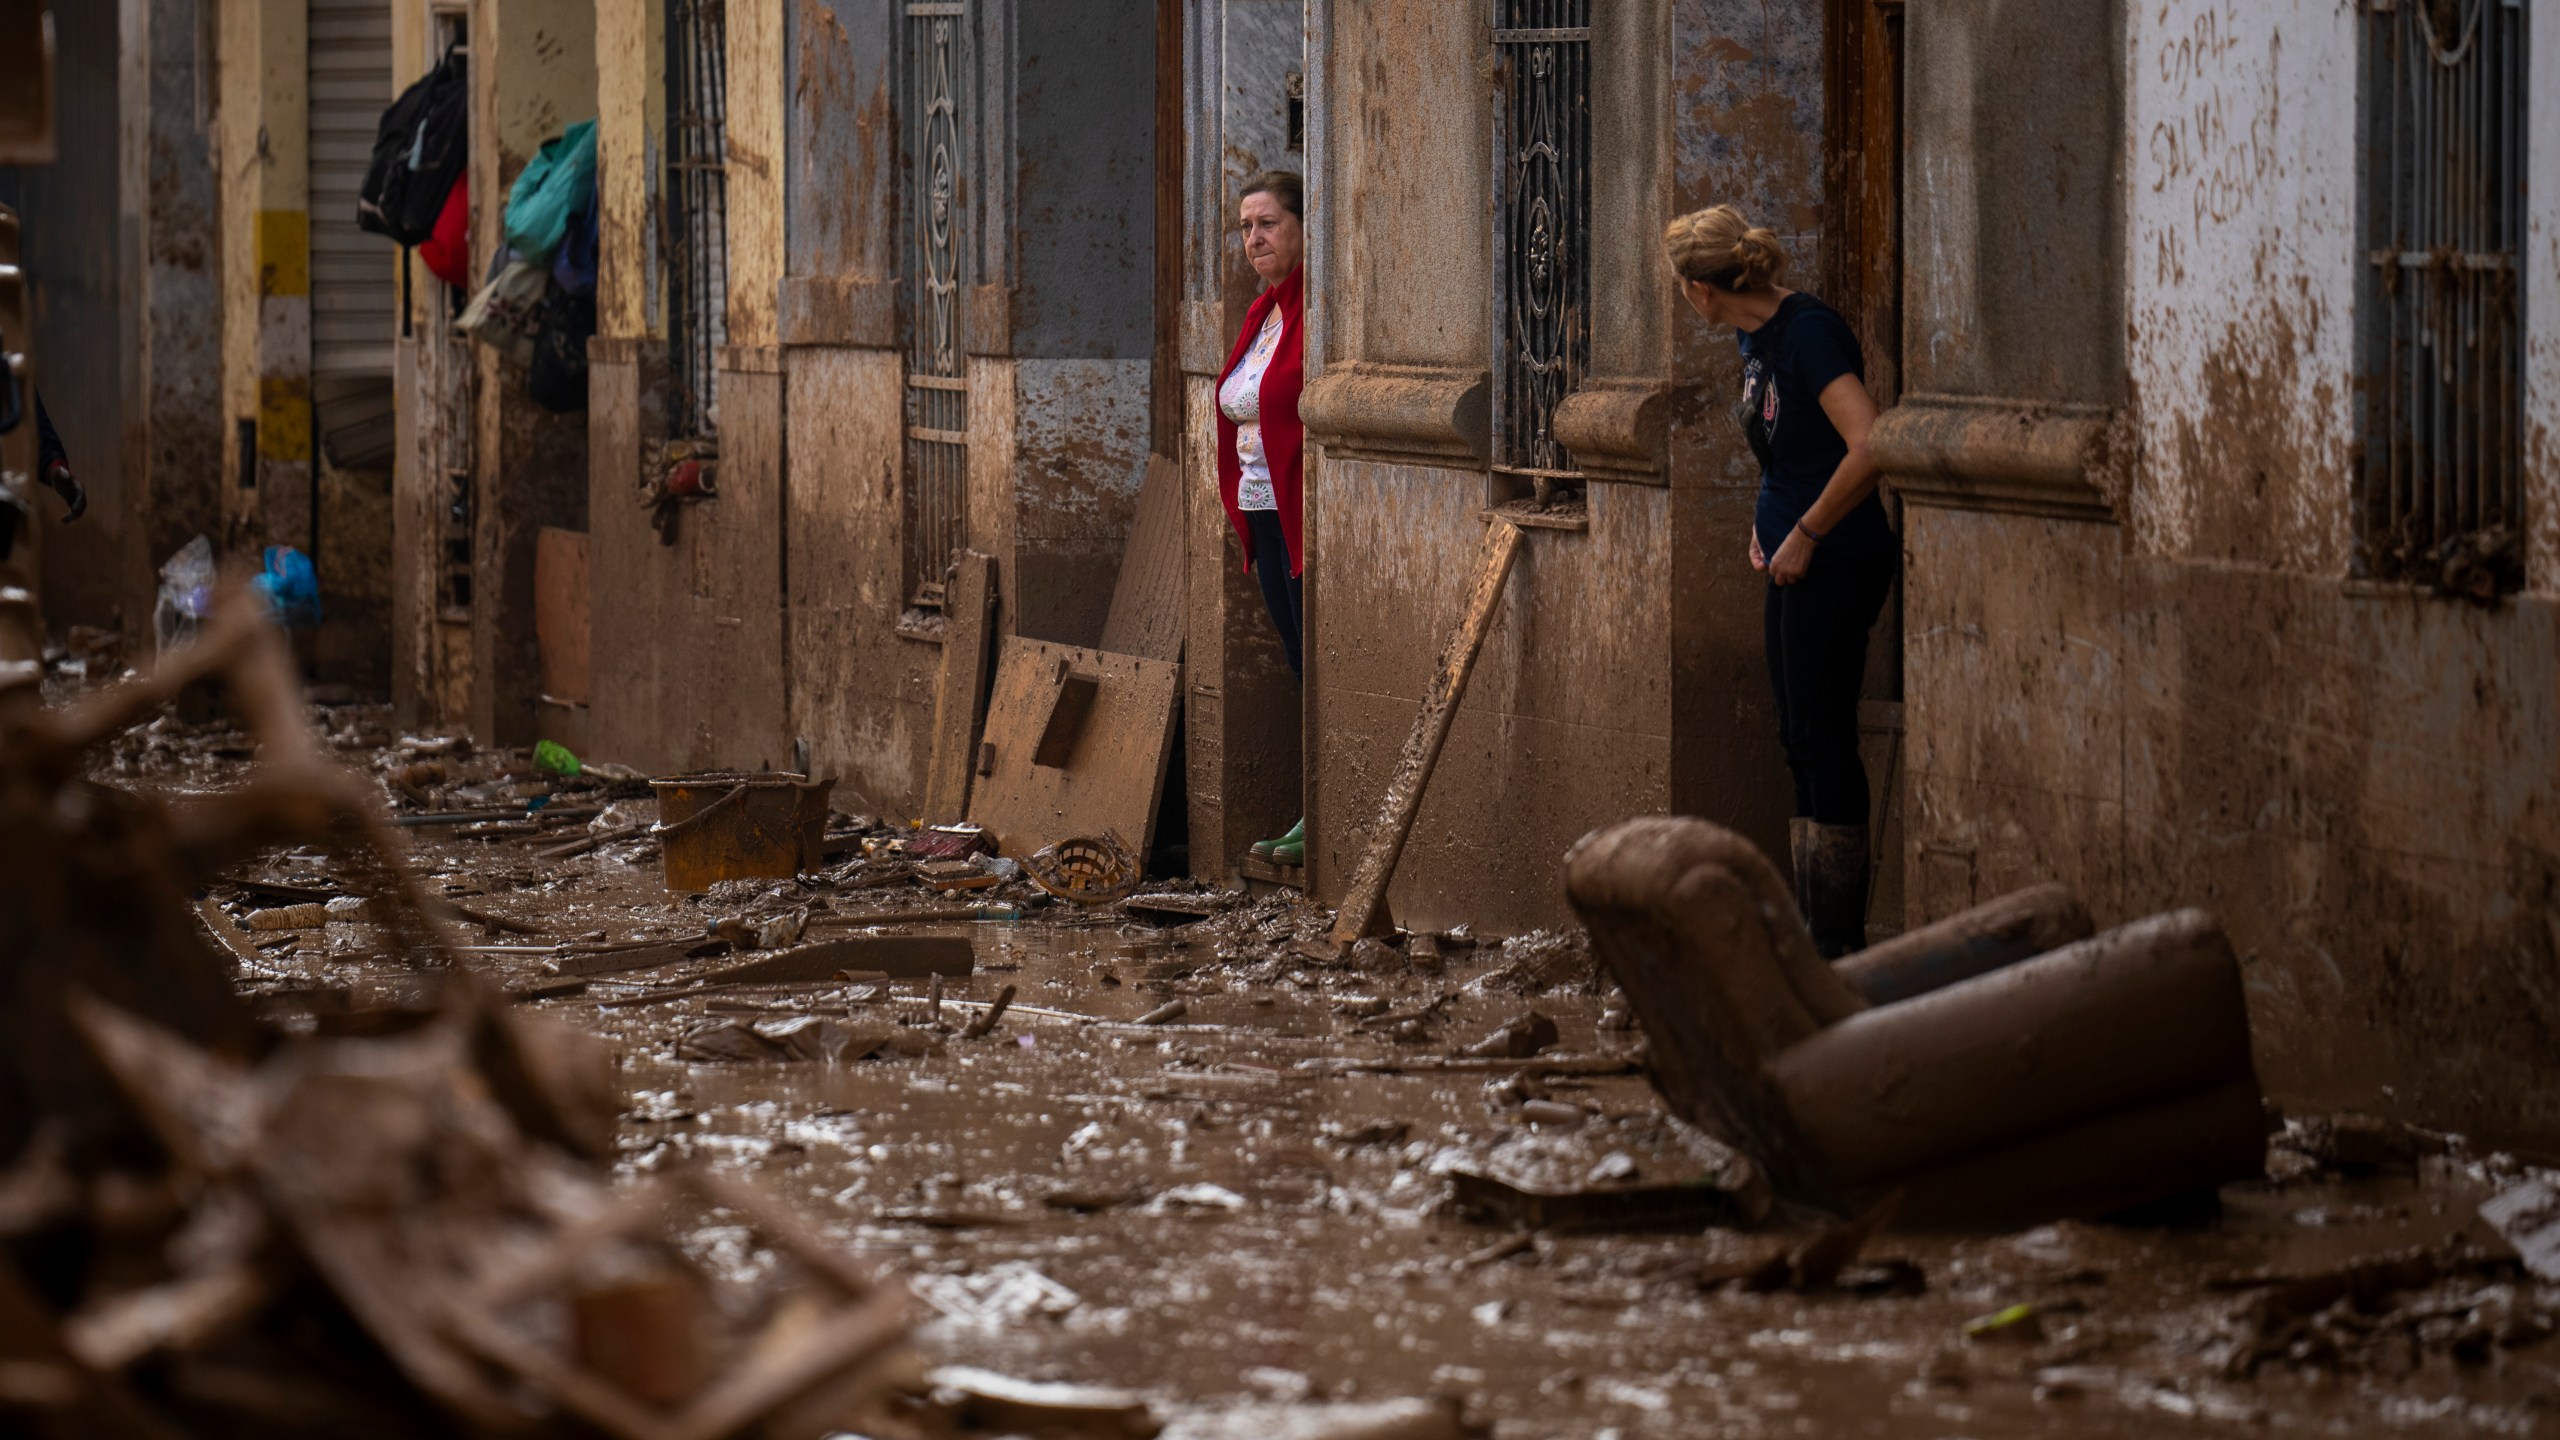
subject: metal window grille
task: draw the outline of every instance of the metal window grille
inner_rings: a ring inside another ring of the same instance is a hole
[[[2367,407],[2358,507],[2357,566],[2365,574],[2487,596],[2522,583],[2521,395],[2527,15],[2519,0],[2368,0],[2364,8],[2364,223],[2367,257],[2361,300]]]
[[[905,583],[909,595],[926,604],[938,602],[942,573],[963,540],[967,467],[968,393],[962,333],[962,291],[968,266],[967,125],[963,105],[969,71],[969,20],[964,0],[909,0],[905,6],[907,50],[907,159],[905,180],[908,367],[905,398],[906,478],[903,500]]]
[[[1542,482],[1579,477],[1574,462],[1553,435],[1555,407],[1586,375],[1589,363],[1590,111],[1590,0],[1495,0],[1493,40],[1498,79],[1494,101],[1496,198],[1493,237],[1495,279],[1492,413],[1496,468]]]
[[[667,310],[673,393],[669,416],[674,436],[682,438],[717,434],[717,354],[726,341],[727,266],[725,0],[666,0],[667,164],[666,202]]]

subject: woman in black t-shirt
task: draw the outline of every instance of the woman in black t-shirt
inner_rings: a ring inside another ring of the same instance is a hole
[[[1860,345],[1842,317],[1818,299],[1776,284],[1787,258],[1772,232],[1752,226],[1729,205],[1675,218],[1665,229],[1665,248],[1689,303],[1707,323],[1734,326],[1745,367],[1739,418],[1762,470],[1748,559],[1769,577],[1764,606],[1765,644],[1783,744],[1796,789],[1791,841],[1798,904],[1822,954],[1832,958],[1863,947],[1869,872],[1869,789],[1858,749],[1858,704],[1870,632],[1892,587],[1900,551],[1877,492],[1879,474],[1866,446],[1877,409],[1864,384]]]

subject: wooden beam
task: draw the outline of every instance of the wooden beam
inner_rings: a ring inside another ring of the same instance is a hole
[[[985,698],[996,602],[992,558],[974,551],[962,551],[954,560],[954,573],[945,597],[945,639],[924,808],[925,819],[937,822],[955,821],[967,814],[972,767]]]
[[[1338,912],[1330,938],[1344,946],[1366,935],[1380,912],[1388,887],[1502,595],[1524,532],[1498,517],[1491,522],[1481,554],[1478,574],[1462,617],[1446,643],[1416,719],[1385,792],[1368,848],[1355,872],[1349,894]]]

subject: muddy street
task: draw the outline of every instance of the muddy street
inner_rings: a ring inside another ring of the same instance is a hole
[[[2542,1434],[2554,1430],[2560,1348],[2547,1342],[2555,1303],[2477,1213],[2481,1202],[2527,1174],[2515,1160],[2392,1124],[2293,1116],[2273,1138],[2268,1180],[2224,1186],[2217,1210],[1965,1236],[1884,1232],[1821,1280],[1782,1262],[1827,1222],[1783,1209],[1753,1223],[1727,1150],[1670,1117],[1642,1070],[1639,1038],[1576,934],[1408,936],[1331,952],[1327,913],[1291,898],[1183,884],[1093,908],[1053,900],[1024,878],[938,893],[902,853],[929,834],[861,815],[832,817],[823,871],[675,896],[664,887],[645,786],[543,775],[525,755],[395,734],[380,710],[322,711],[341,758],[372,770],[400,819],[511,808],[522,819],[400,825],[419,875],[466,919],[464,956],[535,1010],[610,1041],[619,1093],[618,1180],[699,1165],[752,1178],[798,1205],[829,1237],[903,1275],[923,1304],[918,1344],[932,1361],[1139,1391],[1168,1419],[1231,1407],[1448,1395],[1496,1437],[1734,1435]],[[238,989],[289,1030],[401,998],[423,977],[383,958],[320,851],[284,849],[234,873],[212,896],[241,929]],[[165,717],[136,728],[99,767],[115,785],[219,793],[248,768],[237,732]],[[732,1224],[692,1228],[687,1248],[713,1270],[749,1277],[772,1259]],[[884,977],[938,942],[965,942],[967,974]],[[825,974],[719,978],[824,946]],[[316,903],[320,923],[267,930],[285,905]],[[563,841],[618,836],[565,856]]]

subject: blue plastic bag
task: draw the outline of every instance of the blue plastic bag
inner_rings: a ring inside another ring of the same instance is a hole
[[[505,243],[530,263],[547,269],[567,233],[573,214],[592,192],[596,163],[596,122],[590,119],[571,126],[564,134],[546,142],[512,187],[504,213]]]
[[[265,568],[253,581],[279,621],[292,628],[311,628],[320,625],[323,615],[315,571],[308,557],[292,546],[271,546],[265,550]]]

